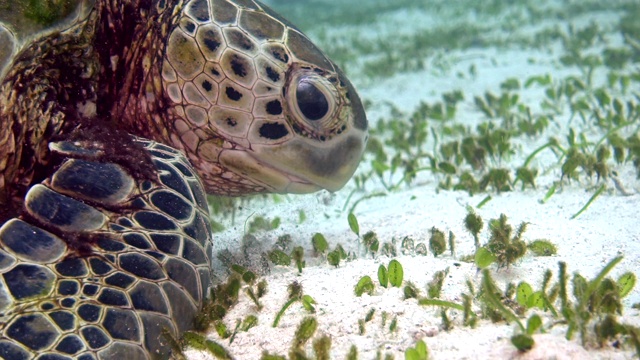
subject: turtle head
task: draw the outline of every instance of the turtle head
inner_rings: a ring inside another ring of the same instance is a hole
[[[355,171],[364,150],[367,139],[367,122],[363,106],[356,91],[340,69],[334,64],[303,34],[264,5],[251,1],[243,1],[241,6],[232,1],[194,0],[187,4],[168,38],[162,68],[163,89],[170,104],[171,143],[187,152],[210,192],[234,195],[252,192],[280,192],[305,193],[323,189],[335,191],[343,187]]]

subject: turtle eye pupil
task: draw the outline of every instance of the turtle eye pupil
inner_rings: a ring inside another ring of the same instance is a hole
[[[316,86],[309,82],[302,79],[298,84],[296,91],[296,96],[299,109],[306,118],[310,120],[319,120],[327,114],[329,109],[329,105],[325,96]]]

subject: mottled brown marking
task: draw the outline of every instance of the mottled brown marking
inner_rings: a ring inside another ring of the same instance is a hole
[[[236,20],[238,10],[237,7],[225,0],[210,0],[212,8],[212,13],[215,21],[220,24],[230,24],[235,22]]]
[[[232,69],[235,75],[239,77],[243,77],[247,76],[247,67],[250,66],[245,60],[245,59],[235,54],[231,56],[230,63]]]
[[[229,45],[237,49],[241,50],[250,51],[254,50],[256,46],[252,40],[241,31],[237,29],[232,28],[225,31],[225,37]]]
[[[196,44],[194,39],[186,35],[181,31],[174,31],[170,36],[167,49],[167,57],[172,66],[183,79],[192,79],[202,71],[205,61]]]
[[[295,57],[301,60],[308,62],[320,68],[325,69],[334,70],[333,65],[319,49],[305,36],[295,30],[289,29],[287,33],[287,46]]]
[[[289,62],[289,56],[286,49],[281,45],[279,44],[270,44],[264,47],[273,58],[274,59],[280,61],[280,62],[285,64]]]
[[[210,20],[208,2],[208,0],[193,0],[189,2],[187,13],[192,16],[197,20],[201,22],[206,22]]]
[[[281,23],[274,21],[274,19],[264,13],[249,11],[245,11],[241,13],[239,23],[242,28],[249,33],[260,40],[270,39],[271,40],[281,40],[284,34],[284,27]]]

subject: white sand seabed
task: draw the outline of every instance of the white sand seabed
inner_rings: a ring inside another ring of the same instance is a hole
[[[462,312],[448,311],[455,327],[449,331],[443,331],[439,308],[419,306],[415,299],[404,300],[401,289],[379,287],[376,274],[379,264],[389,264],[389,257],[358,254],[359,258],[334,268],[311,252],[311,236],[317,232],[323,233],[332,248],[339,242],[348,251],[358,251],[357,237],[350,231],[343,208],[346,198],[355,185],[351,182],[337,194],[322,193],[302,196],[288,196],[280,203],[254,201],[236,215],[236,224],[225,224],[228,230],[215,235],[216,251],[226,248],[238,250],[245,219],[253,213],[271,218],[279,216],[283,222],[277,230],[256,235],[268,250],[281,234],[290,234],[295,242],[305,246],[307,266],[300,275],[294,267],[274,267],[266,278],[269,292],[260,301],[264,307],[260,312],[245,294],[225,318],[226,325],[232,330],[237,320],[254,313],[258,318],[258,325],[245,332],[238,332],[231,344],[212,332],[209,337],[223,345],[237,359],[259,359],[263,350],[286,356],[300,320],[310,314],[298,303],[288,308],[277,329],[271,326],[276,314],[287,300],[287,286],[295,280],[303,284],[303,292],[316,300],[317,335],[326,334],[332,338],[331,358],[344,359],[352,344],[358,347],[359,359],[374,359],[377,351],[403,359],[405,350],[421,338],[425,341],[433,359],[629,359],[634,353],[609,347],[602,348],[582,348],[577,335],[570,341],[565,340],[566,326],[556,325],[545,334],[535,335],[536,345],[532,351],[519,355],[508,339],[515,333],[516,325],[480,320],[477,329],[465,328],[461,322]],[[567,183],[543,205],[540,201],[553,181],[561,177],[556,157],[548,150],[539,155],[533,166],[539,168],[538,188],[490,195],[494,198],[476,212],[486,221],[480,241],[487,242],[486,222],[504,213],[513,227],[524,221],[529,223],[524,237],[526,241],[545,238],[557,245],[558,255],[550,257],[534,257],[529,254],[511,268],[492,271],[494,278],[503,289],[506,283],[525,281],[539,289],[544,270],[551,269],[557,281],[558,261],[566,262],[570,273],[577,272],[590,279],[617,255],[624,255],[624,259],[610,275],[614,278],[627,271],[640,273],[639,185],[634,172],[627,168],[620,169],[619,179],[632,195],[626,196],[616,190],[602,195],[578,219],[570,219],[591,197],[594,190],[586,191],[588,181]],[[439,100],[442,93],[459,89],[465,92],[465,102],[458,106],[457,119],[467,119],[473,124],[484,119],[473,106],[473,96],[489,91],[500,93],[499,84],[507,78],[516,78],[523,82],[527,77],[549,73],[559,79],[578,71],[558,67],[555,62],[559,56],[548,51],[473,49],[451,56],[460,59],[446,75],[427,70],[420,73],[402,74],[360,88],[361,96],[377,104],[387,101],[410,113],[421,100],[429,102]],[[420,242],[427,242],[431,227],[456,234],[457,257],[474,253],[473,238],[464,228],[465,206],[478,204],[487,194],[470,197],[464,192],[436,191],[437,179],[424,173],[413,184],[383,197],[377,197],[361,202],[355,211],[362,233],[373,229],[382,243],[409,236]],[[404,267],[405,281],[412,281],[425,296],[426,286],[436,271],[449,269],[444,283],[442,299],[462,303],[461,293],[468,292],[465,282],[468,278],[478,285],[481,276],[473,264],[456,261],[447,251],[442,257],[400,255],[396,258]],[[566,118],[557,118],[550,128],[551,134],[519,144],[525,157],[551,135],[562,136],[566,133]],[[638,311],[630,308],[631,304],[640,302],[640,291],[638,287],[625,299],[625,309],[620,321],[640,326]],[[363,275],[370,275],[377,286],[373,295],[354,296],[354,286]],[[539,87],[520,91],[521,97],[535,112],[544,95]],[[376,311],[363,336],[359,334],[358,323],[372,307]],[[387,113],[385,106],[374,106],[368,113],[371,123]],[[456,71],[465,72],[474,63],[479,73],[475,79],[456,77]],[[189,359],[212,359],[212,355],[189,349],[186,353]],[[388,327],[392,317],[397,317],[397,332],[390,333]],[[539,312],[546,327],[553,321],[548,313]],[[298,223],[298,210],[303,210],[308,218],[302,224]],[[369,194],[383,188],[378,183],[366,187]],[[388,313],[387,326],[382,326],[382,312]],[[515,157],[509,164],[522,164],[523,159]],[[608,179],[607,188],[614,189],[613,183]],[[352,200],[366,195],[358,192]],[[573,126],[579,128],[580,124],[574,120]]]

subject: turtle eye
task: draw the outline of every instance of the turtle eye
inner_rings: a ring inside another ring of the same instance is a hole
[[[297,105],[301,113],[309,120],[315,121],[324,117],[329,112],[329,104],[324,93],[308,80],[306,79],[301,79],[297,85],[296,94]]]
[[[325,131],[332,126],[335,120],[335,115],[339,108],[339,103],[340,96],[336,87],[332,81],[324,76],[319,70],[315,71],[307,69],[295,69],[289,81],[290,86],[287,86],[286,91],[287,108],[290,110],[303,127],[309,127],[318,131]]]

